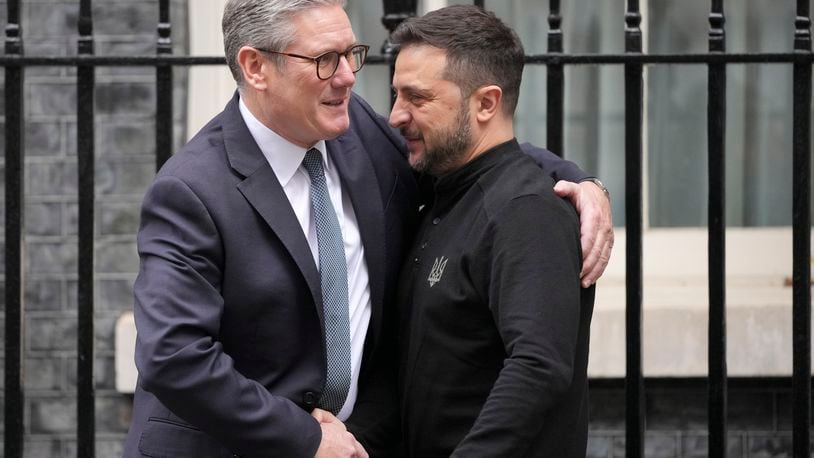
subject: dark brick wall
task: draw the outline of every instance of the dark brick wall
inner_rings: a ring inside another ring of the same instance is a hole
[[[737,379],[730,382],[728,392],[728,458],[779,458],[792,456],[791,384],[789,380],[767,379]],[[646,415],[645,456],[656,458],[694,458],[707,456],[708,441],[706,380],[669,380],[646,381],[645,409]],[[594,380],[591,387],[591,407],[588,458],[617,458],[625,456],[625,401],[622,381],[611,382]]]
[[[75,457],[76,399],[77,207],[76,70],[69,67],[31,67],[25,71],[25,111],[25,337],[24,342],[25,398],[25,457]],[[129,424],[131,397],[117,393],[114,386],[114,323],[123,311],[132,310],[132,284],[138,269],[135,241],[141,197],[154,174],[155,152],[155,70],[149,67],[99,67],[96,72],[96,202],[95,299],[96,355],[95,362],[97,457],[121,456],[121,446]],[[93,7],[96,54],[103,55],[146,55],[155,54],[158,0],[95,0]],[[24,48],[27,55],[71,56],[76,54],[78,0],[26,0],[22,7]],[[186,0],[172,0],[173,40],[176,54],[187,54]],[[174,72],[176,84],[174,127],[178,146],[184,134],[186,71],[178,67]],[[6,1],[0,1],[0,19],[5,23]]]

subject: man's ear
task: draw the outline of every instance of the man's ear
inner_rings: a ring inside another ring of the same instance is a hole
[[[501,109],[502,103],[502,89],[496,85],[490,85],[481,87],[474,91],[472,95],[475,103],[475,115],[478,122],[486,122],[493,118]]]
[[[274,65],[271,61],[263,58],[260,51],[248,46],[244,46],[238,51],[237,58],[237,62],[241,69],[243,76],[243,80],[245,84],[257,90],[265,90],[268,85],[266,72],[264,70]]]

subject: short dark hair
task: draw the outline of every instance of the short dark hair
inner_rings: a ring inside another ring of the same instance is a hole
[[[404,47],[411,45],[428,45],[446,51],[447,62],[444,74],[444,78],[458,85],[465,94],[470,94],[479,87],[491,84],[499,86],[503,92],[503,108],[505,113],[512,115],[517,104],[524,63],[524,52],[522,44],[514,31],[506,25],[493,13],[473,5],[454,5],[427,13],[423,16],[410,18],[404,21],[394,32],[391,38],[394,43]]]

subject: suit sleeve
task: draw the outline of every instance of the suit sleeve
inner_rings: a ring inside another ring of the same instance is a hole
[[[580,262],[578,232],[574,212],[553,199],[532,195],[514,199],[490,220],[489,230],[481,246],[490,247],[481,255],[489,257],[488,267],[474,276],[474,280],[488,285],[489,306],[502,339],[507,358],[472,428],[453,452],[454,457],[496,457],[523,456],[547,419],[546,413],[568,389],[571,384],[577,343],[580,311],[579,280]]]
[[[218,231],[205,206],[195,193],[180,179],[167,175],[158,177],[148,190],[144,200],[138,237],[138,248],[141,261],[139,274],[135,284],[135,315],[137,327],[136,360],[142,388],[154,395],[175,414],[216,439],[236,453],[265,456],[313,457],[321,440],[321,428],[309,414],[287,399],[273,395],[260,384],[245,377],[235,369],[233,361],[217,338],[224,306],[220,291],[224,254]]]
[[[587,179],[595,177],[583,171],[574,163],[560,157],[548,150],[534,146],[529,143],[524,143],[520,145],[523,152],[529,156],[556,181],[564,180],[578,183]]]

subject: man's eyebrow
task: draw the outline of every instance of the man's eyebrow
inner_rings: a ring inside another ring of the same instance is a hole
[[[408,84],[403,86],[400,88],[391,85],[391,89],[395,92],[405,92],[410,93],[421,96],[426,96],[430,94],[429,89],[422,88],[412,85]]]
[[[330,52],[336,52],[341,54],[342,53],[360,44],[358,41],[354,40],[351,44],[343,49],[327,48],[323,49],[315,54],[315,56],[323,54]]]

